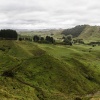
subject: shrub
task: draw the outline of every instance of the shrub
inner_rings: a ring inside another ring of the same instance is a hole
[[[14,72],[12,71],[6,71],[1,75],[3,76],[10,77],[14,77]]]

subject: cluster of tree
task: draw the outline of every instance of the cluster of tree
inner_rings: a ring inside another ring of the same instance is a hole
[[[6,30],[0,30],[0,39],[15,40],[17,40],[17,36],[18,36],[17,32],[14,30],[8,29]]]
[[[54,43],[56,41],[52,38],[54,37],[46,36],[46,39],[45,39],[47,43]]]
[[[97,45],[100,46],[100,42],[91,42],[88,44],[93,46],[93,47]]]
[[[86,27],[88,25],[79,25],[75,27],[70,29],[65,29],[62,33],[62,34],[67,35],[72,35],[74,37],[78,37],[81,33]]]
[[[17,39],[20,41],[24,40],[28,41],[32,41],[32,38],[28,37],[21,37],[21,36]]]
[[[28,37],[25,37],[24,40],[28,41],[32,41],[32,39]]]
[[[55,41],[53,37],[47,36],[46,37],[46,38],[38,36],[39,35],[35,35],[33,38],[34,42],[45,43],[54,43]]]
[[[63,41],[65,45],[72,45],[72,36],[70,35],[67,36],[62,38],[65,40]]]
[[[80,44],[84,44],[84,43],[83,39],[74,39],[73,42],[74,44],[79,43]]]
[[[35,42],[39,42],[40,41],[40,37],[37,35],[33,36],[34,43]]]
[[[19,37],[18,40],[21,41],[25,39],[23,37]]]

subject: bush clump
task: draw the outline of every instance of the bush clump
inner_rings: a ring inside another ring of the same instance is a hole
[[[14,77],[14,75],[15,75],[13,71],[7,71],[3,72],[2,76],[10,77]]]

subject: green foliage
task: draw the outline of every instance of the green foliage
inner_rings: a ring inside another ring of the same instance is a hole
[[[64,37],[64,41],[63,42],[68,45],[72,45],[72,36],[70,35],[66,36],[68,37]]]
[[[83,39],[75,39],[73,40],[74,44],[79,43],[80,44],[84,44],[84,43]]]
[[[14,30],[6,29],[8,30],[0,30],[0,38],[3,39],[13,40],[17,40],[17,36],[18,36],[17,32]]]
[[[34,42],[43,43],[54,43],[56,41],[52,38],[54,37],[46,36],[46,38],[39,36],[35,35],[33,38]]]
[[[40,37],[40,41],[43,42],[45,40],[44,37]]]
[[[39,36],[35,35],[33,38],[34,42],[38,42],[39,40]]]
[[[21,37],[20,38],[19,36],[19,41],[21,41],[25,39]]]
[[[10,77],[14,77],[14,72],[10,70],[3,72],[2,76]]]
[[[54,43],[55,42],[53,38],[54,37],[46,36],[46,39],[45,39],[47,43]]]

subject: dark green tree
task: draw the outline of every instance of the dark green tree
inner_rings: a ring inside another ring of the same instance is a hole
[[[33,38],[34,42],[39,42],[39,36],[35,35]]]
[[[46,36],[46,39],[44,39],[48,42],[46,43],[54,43],[56,41],[52,38],[54,37]]]
[[[40,37],[40,40],[41,42],[45,40],[44,37]]]
[[[68,45],[72,45],[72,36],[71,35],[67,35],[69,36],[65,37],[63,42]]]
[[[0,30],[0,38],[2,39],[13,40],[17,40],[18,35],[16,31],[15,30],[7,29],[8,30],[2,29],[4,30]]]

